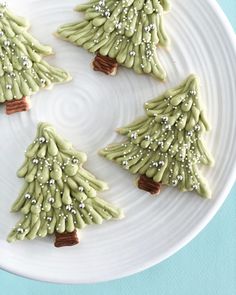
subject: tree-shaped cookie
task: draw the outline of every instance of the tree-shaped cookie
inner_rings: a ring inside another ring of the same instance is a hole
[[[42,60],[42,56],[50,55],[53,53],[51,47],[42,45],[28,33],[29,23],[23,18],[15,15],[7,9],[6,4],[0,4],[0,103],[6,103],[6,113],[9,114],[28,110],[30,107],[30,103],[29,96],[43,88],[50,88],[55,83],[60,83],[70,80],[69,74],[63,70],[51,66],[46,62]]]
[[[46,235],[55,234],[56,236],[55,246],[57,247],[73,245],[78,243],[76,229],[82,229],[85,225],[94,224],[100,224],[105,220],[122,217],[122,211],[97,196],[97,192],[108,189],[107,184],[97,179],[82,167],[86,159],[86,154],[77,151],[73,148],[72,144],[59,137],[52,126],[46,123],[40,123],[38,127],[37,136],[33,143],[28,148],[25,155],[25,162],[18,172],[18,176],[25,179],[25,184],[17,199],[12,207],[12,212],[21,212],[23,217],[11,232],[8,237],[8,242],[27,239],[31,240],[37,237],[45,237]]]
[[[91,0],[86,4],[78,5],[75,10],[84,13],[85,20],[78,22],[67,24],[60,27],[57,32],[58,37],[73,43],[86,49],[92,53],[96,53],[97,55],[93,63],[94,70],[97,70],[115,76],[118,64],[132,69],[139,74],[150,74],[161,80],[166,79],[166,73],[159,61],[156,48],[157,44],[165,47],[168,43],[168,39],[163,24],[163,11],[169,9],[169,0],[123,0],[119,1],[115,0]]]
[[[206,148],[202,138],[203,132],[210,130],[200,101],[199,81],[196,76],[191,75],[179,86],[173,89],[167,91],[159,97],[145,104],[145,107],[147,116],[126,127],[119,129],[118,132],[128,138],[125,142],[111,145],[101,151],[101,154],[107,158],[116,162],[129,171],[134,174],[139,174],[138,187],[153,194],[159,193],[161,184],[169,186],[177,186],[180,191],[196,191],[199,195],[209,198],[211,193],[207,185],[198,168],[198,164],[211,165],[213,160]]]

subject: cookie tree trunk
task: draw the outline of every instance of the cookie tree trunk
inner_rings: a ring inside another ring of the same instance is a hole
[[[93,68],[95,71],[99,71],[112,76],[116,75],[117,70],[118,66],[118,64],[115,59],[111,58],[107,56],[103,56],[100,54],[98,52],[93,62]]]
[[[73,246],[79,243],[79,240],[77,235],[77,231],[75,229],[73,232],[69,233],[70,232],[58,233],[56,231],[55,236],[55,241],[54,246],[56,247]]]
[[[21,99],[16,100],[14,99],[10,101],[7,101],[5,105],[6,107],[6,114],[9,115],[19,112],[27,111],[31,108],[31,104],[29,98],[25,97],[24,97]]]
[[[145,175],[141,175],[138,180],[138,188],[142,190],[146,191],[153,195],[158,195],[160,193],[161,189],[161,184],[162,183],[156,182],[151,178],[150,178]]]

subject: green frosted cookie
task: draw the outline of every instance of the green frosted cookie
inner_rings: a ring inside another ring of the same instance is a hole
[[[198,167],[199,164],[209,165],[213,164],[213,160],[206,148],[202,137],[203,133],[209,130],[209,126],[204,113],[200,100],[199,81],[195,75],[190,75],[182,84],[175,88],[167,91],[162,95],[155,99],[145,104],[146,115],[147,116],[117,131],[128,138],[125,142],[111,145],[99,152],[106,158],[114,161],[132,173],[141,175],[138,184],[139,188],[146,190],[153,194],[160,192],[160,185],[175,186],[181,191],[194,191],[203,197],[210,197],[211,193],[206,181],[201,174]]]
[[[0,4],[0,103],[8,102],[9,107],[8,111],[12,110],[12,106],[20,106],[16,103],[10,104],[11,101],[20,100],[25,97],[28,97],[34,93],[38,92],[42,88],[50,88],[55,83],[59,83],[67,81],[71,79],[69,74],[65,71],[51,66],[46,62],[42,60],[42,56],[47,56],[53,54],[51,47],[42,45],[28,33],[29,23],[23,18],[15,15],[10,11],[7,8],[5,4]]]
[[[24,215],[8,236],[8,242],[27,239],[32,240],[38,237],[44,237],[52,234],[56,234],[56,239],[55,246],[66,246],[78,243],[76,233],[76,229],[81,229],[90,224],[101,224],[104,220],[108,220],[114,218],[118,219],[123,216],[122,211],[100,198],[96,193],[108,189],[107,184],[97,179],[82,167],[87,158],[86,154],[75,150],[71,143],[67,142],[57,135],[53,127],[45,122],[38,125],[37,136],[33,143],[27,149],[24,163],[18,172],[18,177],[24,178],[25,183],[17,199],[12,207],[12,212],[19,212]]]
[[[93,63],[94,69],[113,75],[116,69],[114,64],[111,65],[107,58],[111,58],[117,63],[128,68],[132,68],[137,74],[149,74],[161,80],[165,80],[166,73],[161,64],[157,55],[156,45],[167,46],[169,42],[163,23],[163,11],[169,9],[169,1],[165,0],[161,1],[157,0],[124,0],[120,1],[108,0],[91,0],[88,3],[76,6],[76,11],[83,12],[84,16],[84,20],[79,22],[72,23],[61,26],[57,31],[57,35],[61,38],[84,48],[92,53],[96,53],[104,57],[103,59],[99,58]]]

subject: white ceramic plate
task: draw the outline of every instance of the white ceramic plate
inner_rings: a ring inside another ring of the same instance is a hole
[[[49,62],[67,69],[74,78],[71,83],[57,86],[52,91],[42,91],[32,97],[33,107],[29,113],[22,113],[7,117],[1,107],[0,122],[1,151],[0,156],[0,267],[4,269],[27,277],[51,282],[70,283],[98,282],[122,277],[138,272],[158,263],[173,254],[195,237],[212,218],[224,201],[235,179],[236,157],[236,112],[235,66],[236,54],[234,33],[222,12],[214,0],[174,0],[172,9],[165,19],[166,27],[173,44],[169,50],[158,49],[160,57],[168,73],[168,81],[164,83],[159,82],[148,76],[137,76],[133,71],[120,68],[117,77],[108,77],[91,69],[90,64],[93,57],[84,50],[55,38],[52,34],[60,24],[76,20],[81,16],[72,9],[81,1],[77,0],[66,1],[62,0],[12,0],[8,3],[18,14],[27,16],[32,24],[31,32],[42,42],[53,46],[57,56],[47,58]],[[213,198],[210,202],[190,193],[180,193],[175,189],[166,188],[157,199],[135,188],[133,176],[114,164],[98,156],[96,151],[109,143],[120,140],[114,131],[116,127],[124,125],[132,121],[136,116],[144,113],[142,105],[145,101],[157,96],[170,87],[177,85],[192,72],[197,73],[201,78],[203,99],[207,107],[209,120],[214,129],[205,138],[216,160],[216,167],[204,170],[213,190]],[[70,248],[54,249],[52,238],[8,244],[5,240],[8,233],[20,216],[9,213],[10,207],[24,182],[16,178],[16,171],[24,159],[24,151],[35,135],[36,126],[39,121],[47,121],[55,125],[56,129],[79,149],[88,153],[88,160],[86,167],[98,177],[107,181],[111,189],[101,196],[124,208],[126,218],[121,221],[111,221],[101,226],[91,226],[80,232],[81,245]]]

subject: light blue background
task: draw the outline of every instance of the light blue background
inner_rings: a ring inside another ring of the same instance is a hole
[[[77,294],[88,295],[92,294],[107,295],[147,295],[157,294],[164,295],[236,295],[236,185],[235,185],[220,211],[205,229],[189,244],[175,255],[167,260],[156,266],[139,274],[124,279],[111,282],[91,285],[57,285],[28,280],[2,271],[0,271],[0,295],[51,295],[55,294],[72,295]],[[236,31],[236,0],[218,0],[233,26]]]

